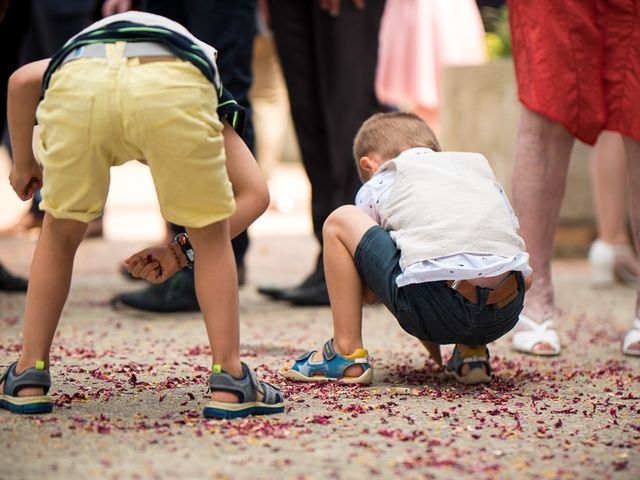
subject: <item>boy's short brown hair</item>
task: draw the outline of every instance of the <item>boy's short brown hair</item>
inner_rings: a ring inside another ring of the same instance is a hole
[[[406,112],[375,113],[363,123],[355,137],[353,151],[356,163],[359,159],[372,153],[379,154],[385,161],[396,157],[402,152],[410,148],[420,147],[429,148],[435,151],[441,151],[439,143],[434,133],[425,121],[415,114]],[[359,167],[360,178],[364,180]]]

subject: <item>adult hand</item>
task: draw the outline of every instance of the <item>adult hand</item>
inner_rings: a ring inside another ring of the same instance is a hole
[[[105,0],[102,7],[102,13],[103,17],[107,17],[114,14],[118,13],[122,13],[131,10],[132,4],[132,0]]]
[[[16,163],[12,168],[9,177],[10,183],[15,192],[21,200],[30,200],[36,191],[42,187],[42,170],[39,164],[35,160],[28,163],[27,166],[20,166]]]
[[[135,277],[144,279],[151,283],[160,283],[166,280],[180,270],[181,266],[179,264],[177,255],[183,255],[179,247],[173,248],[169,245],[146,248],[124,260],[124,262],[130,274]]]
[[[342,0],[320,0],[320,9],[327,11],[328,14],[332,16],[338,16],[340,12],[340,5]],[[361,10],[365,8],[365,0],[351,0],[352,4],[358,9]]]

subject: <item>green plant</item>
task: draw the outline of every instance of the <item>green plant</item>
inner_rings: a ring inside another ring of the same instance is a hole
[[[507,8],[505,4],[501,8],[483,7],[480,11],[486,33],[485,38],[488,57],[491,59],[509,57],[512,55],[511,42]]]

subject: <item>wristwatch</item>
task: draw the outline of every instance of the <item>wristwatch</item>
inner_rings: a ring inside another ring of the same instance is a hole
[[[186,233],[179,233],[174,239],[178,245],[179,245],[187,260],[187,266],[192,269],[194,264],[195,258],[195,253],[190,242],[188,237]]]

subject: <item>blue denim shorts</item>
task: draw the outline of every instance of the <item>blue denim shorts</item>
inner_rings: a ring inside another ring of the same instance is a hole
[[[399,263],[400,253],[387,231],[375,225],[364,234],[356,249],[354,261],[363,281],[380,299],[397,319],[402,328],[410,334],[422,340],[426,340],[439,344],[485,345],[503,336],[515,326],[524,301],[524,280],[520,272],[516,272],[519,289],[516,297],[509,303],[499,308],[495,305],[485,305],[472,303],[456,291],[450,288],[445,281],[438,281],[407,285],[403,287],[397,287],[396,279],[401,272]],[[482,291],[487,289],[478,286],[478,298],[486,298]]]

